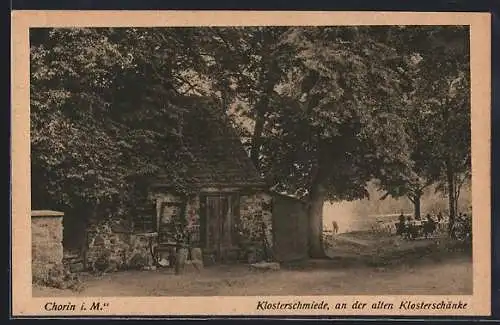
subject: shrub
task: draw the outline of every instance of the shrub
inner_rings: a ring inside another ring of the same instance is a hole
[[[72,273],[67,265],[60,264],[54,266],[50,268],[46,277],[34,279],[34,283],[45,286],[60,289],[69,289],[73,291],[80,292],[82,291],[84,287],[82,282],[78,274]]]

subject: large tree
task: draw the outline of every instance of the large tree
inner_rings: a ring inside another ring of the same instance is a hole
[[[273,112],[275,99],[278,95],[277,90],[286,78],[288,72],[301,63],[293,45],[284,41],[290,27],[233,27],[225,28],[216,27],[196,29],[196,41],[203,54],[205,64],[199,66],[196,72],[202,80],[206,80],[214,96],[219,98],[226,107],[227,112],[236,118],[236,125],[243,120],[248,127],[240,128],[242,138],[252,160],[255,166],[259,169],[264,129],[269,116]],[[231,108],[237,108],[234,113]]]
[[[391,28],[382,38],[388,44],[397,49],[401,56],[408,63],[403,67],[398,67],[406,82],[402,95],[404,108],[401,115],[405,126],[412,163],[399,169],[393,169],[389,172],[377,175],[379,188],[386,192],[382,199],[389,195],[395,197],[406,196],[415,205],[415,215],[420,217],[420,199],[425,189],[431,185],[438,184],[437,189],[449,194],[451,220],[456,213],[456,205],[461,186],[468,178],[470,167],[470,144],[468,72],[468,28],[456,27],[418,26],[406,27]]]
[[[305,197],[309,204],[309,244],[311,257],[320,257],[324,255],[322,245],[322,211],[325,200],[353,200],[367,196],[366,184],[375,174],[408,165],[410,161],[404,124],[398,111],[401,107],[401,78],[396,68],[404,63],[394,49],[373,37],[385,33],[384,29],[339,27],[335,28],[296,28],[289,31],[286,41],[293,44],[301,64],[289,73],[280,93],[276,106],[269,118],[262,162],[263,170],[272,180],[277,189]]]

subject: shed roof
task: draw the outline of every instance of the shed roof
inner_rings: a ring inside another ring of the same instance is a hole
[[[303,204],[304,204],[308,203],[303,199],[296,196],[285,193],[282,193],[274,191],[270,190],[272,191],[269,191],[270,195],[272,195],[275,197],[281,198],[282,199],[294,201],[299,202]]]
[[[187,183],[198,187],[219,186],[247,186],[260,187],[266,185],[245,150],[239,138],[224,111],[208,100],[196,99],[183,104],[186,111],[184,118],[185,123],[182,130],[184,144],[192,155],[185,163],[186,167]],[[170,183],[167,177],[160,174],[154,185],[170,186]]]

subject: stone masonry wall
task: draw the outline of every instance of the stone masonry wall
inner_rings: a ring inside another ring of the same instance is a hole
[[[255,194],[240,196],[240,225],[244,234],[250,242],[253,242],[259,245],[262,244],[262,222],[265,226],[265,236],[270,249],[273,245],[272,224],[272,197],[265,193],[257,193]]]
[[[152,264],[149,242],[150,238],[143,234],[135,234],[126,230],[126,226],[122,225],[123,220],[109,220],[93,224],[88,230],[87,266],[94,269],[104,267],[99,265],[104,256],[109,262],[107,267],[113,270],[120,269],[133,268],[137,265],[143,265],[147,266]],[[272,221],[272,197],[264,192],[240,195],[240,227],[243,237],[254,247],[263,249],[262,222],[265,226],[264,230],[269,250],[273,244]],[[179,197],[165,193],[155,193],[150,197],[157,202],[157,215],[160,223],[167,223],[175,213],[176,207],[167,205],[170,203],[182,203]],[[199,196],[195,195],[188,199],[184,216],[192,232],[192,238],[195,242],[200,239],[200,207]],[[156,237],[153,241],[156,245]]]
[[[200,241],[200,197],[197,195],[190,198],[187,203],[186,213],[185,217],[186,217],[188,227],[191,234],[191,239],[194,245]]]
[[[132,233],[126,224],[126,221],[121,219],[112,219],[93,223],[89,227],[87,231],[88,238],[87,243],[86,261],[88,269],[96,271],[114,271],[122,269],[140,268],[153,265],[149,242],[151,234]]]
[[[106,269],[106,272],[124,269],[147,267],[153,265],[153,258],[150,250],[157,245],[157,239],[150,234],[135,233],[131,231],[126,220],[120,219],[111,219],[93,223],[87,228],[87,250],[86,254],[87,268],[93,270],[99,270]],[[181,202],[180,198],[170,194],[157,193],[151,195],[150,199],[155,200],[157,208],[157,217],[160,223],[167,223],[175,213],[174,208],[163,203]],[[195,239],[199,239],[199,196],[194,196],[188,199],[185,217],[193,231]]]
[[[63,237],[63,213],[52,211],[32,211],[31,221],[32,243],[32,276],[35,281],[45,281],[48,277],[49,270],[56,266],[62,265],[63,255],[63,247],[62,243]]]

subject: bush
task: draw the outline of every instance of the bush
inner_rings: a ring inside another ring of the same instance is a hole
[[[45,286],[60,289],[69,289],[73,291],[80,292],[82,291],[84,287],[82,282],[78,275],[69,271],[69,266],[60,264],[56,265],[49,269],[47,276],[44,279],[40,278],[34,279],[34,283]]]

